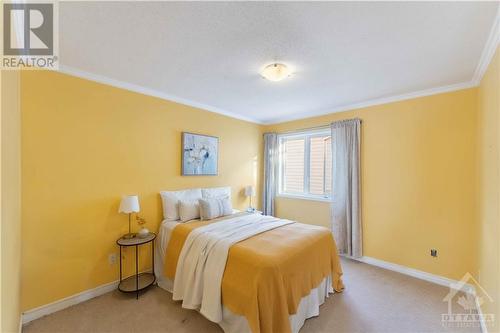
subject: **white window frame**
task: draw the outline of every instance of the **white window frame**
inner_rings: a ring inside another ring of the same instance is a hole
[[[325,136],[325,135],[330,136],[331,132],[330,128],[322,128],[320,129],[308,130],[297,132],[282,134],[278,134],[279,154],[278,190],[278,197],[283,197],[319,201],[331,202],[332,198],[331,193],[327,195],[318,195],[309,193],[310,171],[310,140],[312,137]],[[298,139],[301,138],[305,138],[304,157],[304,193],[299,193],[285,192],[284,189],[284,141],[288,139]],[[332,168],[334,161],[332,155]]]

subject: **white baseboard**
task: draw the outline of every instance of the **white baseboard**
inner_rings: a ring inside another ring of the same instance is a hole
[[[370,257],[364,256],[360,258],[354,258],[346,255],[345,257],[375,266],[393,271],[443,286],[450,287],[451,285],[455,285],[459,283],[459,281],[411,268]],[[480,323],[481,333],[488,333],[487,325],[483,317],[482,310],[477,297],[475,299],[477,311],[481,319]],[[476,289],[473,285],[466,283],[463,287],[463,291],[476,296]]]
[[[378,259],[364,256],[360,258],[350,258],[358,261],[375,266],[393,271],[410,276],[440,285],[448,287],[452,285],[456,285],[459,281],[441,276],[433,274],[419,270],[396,264]],[[473,285],[469,284],[465,284],[463,291],[468,293],[475,294],[475,289]]]
[[[62,299],[39,307],[26,311],[22,315],[22,323],[23,325],[41,317],[48,315],[66,308],[88,300],[98,296],[102,295],[111,291],[117,289],[119,281],[113,281],[113,282],[105,284],[89,290],[84,291],[79,293]]]

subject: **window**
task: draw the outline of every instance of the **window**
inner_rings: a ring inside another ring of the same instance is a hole
[[[332,155],[331,150],[331,142],[330,129],[325,130],[319,130],[290,134],[280,135],[279,140],[280,149],[279,168],[279,195],[303,197],[315,199],[329,199],[331,196]]]

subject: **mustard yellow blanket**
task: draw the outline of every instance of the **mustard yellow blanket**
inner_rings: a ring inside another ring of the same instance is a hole
[[[289,315],[295,314],[301,299],[309,294],[311,290],[319,286],[325,277],[331,275],[333,289],[338,292],[343,291],[342,272],[336,246],[330,230],[322,227],[296,223],[277,228],[257,235],[233,245],[230,249],[222,283],[222,304],[235,314],[245,316],[253,332],[290,332]],[[173,231],[166,251],[164,275],[170,279],[174,279],[179,256],[185,241],[190,232],[196,228],[211,223],[218,223],[222,221],[196,221],[177,225]]]

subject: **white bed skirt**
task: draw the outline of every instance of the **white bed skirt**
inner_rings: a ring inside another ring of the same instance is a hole
[[[331,278],[327,276],[318,287],[312,290],[310,294],[302,298],[296,314],[289,316],[290,325],[293,333],[299,332],[306,319],[319,315],[319,307],[323,304],[325,300],[333,290],[331,283]],[[173,282],[163,276],[164,260],[165,249],[169,239],[169,233],[160,231],[155,248],[155,273],[157,280],[158,286],[172,294],[173,288]],[[252,332],[245,317],[240,315],[234,314],[223,306],[223,320],[218,323],[226,333],[241,333]]]
[[[333,293],[333,289],[331,286],[331,281],[330,277],[326,277],[317,288],[313,289],[308,296],[303,297],[299,305],[297,313],[289,317],[290,324],[293,333],[299,332],[306,319],[319,315],[319,308],[324,302],[329,293]],[[250,333],[251,331],[247,321],[245,317],[240,315],[234,314],[227,308],[223,306],[223,321],[217,323],[221,326],[225,333]],[[171,293],[173,289],[173,282],[167,278],[163,277],[161,271],[155,273],[157,277],[159,287]]]

